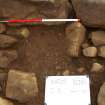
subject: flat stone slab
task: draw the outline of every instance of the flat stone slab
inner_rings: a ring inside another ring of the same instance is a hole
[[[30,101],[30,99],[32,99],[36,96],[38,92],[37,79],[34,73],[28,73],[20,71],[14,70],[10,70],[8,76],[7,84],[6,89],[6,97],[11,98],[9,99],[14,99],[22,103],[24,103]]]

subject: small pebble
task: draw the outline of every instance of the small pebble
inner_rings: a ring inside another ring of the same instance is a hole
[[[30,33],[29,29],[25,27],[24,27],[20,29],[20,33],[23,38],[28,38]]]
[[[9,35],[20,38],[28,38],[30,33],[29,29],[26,27],[22,27],[18,28],[12,28],[14,29],[11,28],[6,31],[6,34]]]
[[[71,73],[70,72],[69,70],[65,70],[62,74],[63,76],[67,76]]]
[[[85,68],[83,67],[79,68],[76,70],[80,73],[83,73],[85,70]]]
[[[0,50],[0,67],[3,68],[8,68],[8,65],[12,63],[11,62],[15,61],[18,57],[18,54],[16,50]]]
[[[87,57],[96,57],[97,55],[97,48],[95,47],[90,47],[83,49],[83,55]]]
[[[91,72],[100,72],[104,70],[104,69],[103,65],[102,65],[98,63],[93,63],[91,70]]]

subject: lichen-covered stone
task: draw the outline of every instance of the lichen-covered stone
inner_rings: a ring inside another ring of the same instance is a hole
[[[27,102],[34,98],[35,98],[36,94],[37,96],[38,90],[37,79],[34,73],[28,73],[20,71],[14,70],[10,70],[8,76],[7,84],[6,89],[6,97],[8,97],[8,98],[17,100],[22,103]]]

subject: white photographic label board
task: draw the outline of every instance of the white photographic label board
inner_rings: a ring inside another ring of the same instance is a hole
[[[89,77],[86,75],[82,75],[84,76],[48,76],[46,79],[45,94],[45,104],[48,105],[89,105],[91,104],[90,99],[90,88]]]

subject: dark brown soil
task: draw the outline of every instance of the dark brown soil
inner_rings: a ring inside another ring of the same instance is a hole
[[[58,72],[62,73],[64,70],[68,70],[73,74],[79,75],[81,73],[78,73],[77,68],[81,67],[85,67],[87,71],[83,74],[89,74],[91,83],[91,89],[92,105],[98,105],[96,104],[97,96],[98,92],[101,85],[105,79],[105,73],[91,74],[90,71],[91,66],[93,62],[99,62],[102,64],[104,64],[105,60],[104,60],[100,58],[97,59],[97,58],[92,59],[81,56],[78,58],[71,58],[67,55],[66,50],[67,45],[64,32],[65,26],[53,26],[49,27],[45,26],[38,26],[30,28],[31,32],[30,37],[26,40],[22,40],[18,48],[19,56],[18,60],[12,64],[11,63],[10,68],[14,68],[25,71],[30,72],[35,72],[38,78],[39,92],[39,94],[36,99],[38,100],[33,100],[27,105],[43,105],[44,103],[44,94],[45,80],[46,76],[51,75],[57,75]]]

